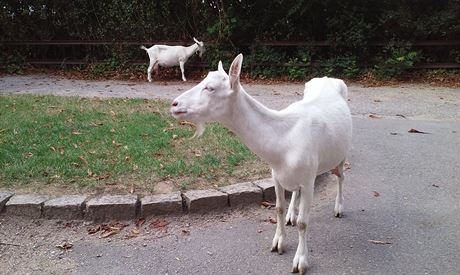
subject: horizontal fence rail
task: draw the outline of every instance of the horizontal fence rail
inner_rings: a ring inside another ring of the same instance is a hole
[[[50,40],[48,41],[0,41],[0,46],[13,47],[22,47],[35,46],[44,47],[48,46],[67,47],[82,47],[105,46],[112,46],[116,45],[123,46],[134,46],[138,47],[142,45],[148,46],[156,44],[175,45],[189,45],[193,43],[192,41],[124,41],[80,40]],[[256,41],[251,44],[247,44],[242,46],[249,46],[254,45],[274,47],[328,47],[339,46],[342,44],[335,44],[329,41]],[[42,59],[33,58],[24,60],[26,63],[36,65],[60,65],[58,66],[71,65],[102,64],[105,62],[97,59],[87,60],[80,59],[73,57],[71,58],[68,57],[60,59],[54,59],[50,58]],[[428,40],[426,41],[417,41],[409,42],[410,45],[415,47],[452,48],[460,47],[460,40],[451,40],[447,41],[441,40]],[[414,65],[413,69],[460,69],[460,63],[444,62],[434,62],[432,63],[424,63]],[[302,63],[250,63],[250,67],[262,66],[267,67],[279,66],[286,67],[321,67],[325,65],[321,63],[306,64]],[[189,62],[187,66],[202,68],[208,68],[208,64],[201,62]],[[140,65],[146,65],[149,60],[130,60],[127,64]],[[367,44],[368,46],[383,47],[389,43],[383,42],[372,42]],[[407,45],[402,42],[401,45]]]

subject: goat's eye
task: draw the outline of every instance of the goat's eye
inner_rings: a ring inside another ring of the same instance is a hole
[[[213,92],[214,90],[214,88],[207,86],[206,86],[204,90],[208,91],[209,92]]]

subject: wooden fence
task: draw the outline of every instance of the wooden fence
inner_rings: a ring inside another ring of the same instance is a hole
[[[105,61],[98,59],[87,60],[75,58],[77,49],[80,48],[90,48],[100,46],[134,46],[159,44],[176,45],[188,45],[191,41],[122,41],[118,42],[110,41],[100,41],[62,40],[53,40],[51,41],[0,41],[0,46],[8,48],[34,48],[39,47],[38,51],[47,52],[51,47],[58,49],[63,52],[55,55],[59,58],[40,58],[39,54],[25,60],[26,63],[38,65],[82,65],[90,63],[97,64]],[[334,45],[326,41],[266,41],[264,42],[258,42],[257,45],[273,47],[300,47],[304,46],[311,47],[330,47]],[[460,49],[460,40],[453,41],[416,41],[411,43],[412,46],[418,48],[428,48],[440,51],[451,49]],[[427,63],[418,64],[413,68],[418,69],[460,69],[460,61],[455,62]],[[250,64],[253,66],[288,66],[299,67],[312,66],[299,63],[295,64],[289,63],[274,64],[270,63]],[[187,64],[189,66],[206,68],[208,65],[202,62],[192,62]],[[130,60],[129,64],[147,64],[148,59],[138,60]],[[387,44],[383,42],[373,42],[368,45],[372,47],[381,47]],[[313,64],[317,66],[321,66],[321,64]],[[242,45],[246,47],[251,45]]]

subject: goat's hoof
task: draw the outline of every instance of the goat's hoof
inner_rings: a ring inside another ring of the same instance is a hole
[[[275,246],[271,248],[271,252],[276,252],[280,255],[282,255],[284,253],[283,249],[277,246]]]
[[[342,218],[343,217],[343,213],[340,212],[336,212],[338,213],[335,213],[335,217],[338,218]]]
[[[288,218],[286,222],[286,225],[296,226],[296,220],[294,219],[290,219]]]
[[[293,273],[305,274],[307,269],[307,265],[308,265],[306,261],[300,261],[296,263],[296,261],[294,264],[291,271]],[[301,258],[303,258],[302,256]]]
[[[276,252],[280,255],[284,253],[284,251],[283,236],[282,238],[281,236],[276,239],[274,239],[272,244],[271,251],[272,252]]]

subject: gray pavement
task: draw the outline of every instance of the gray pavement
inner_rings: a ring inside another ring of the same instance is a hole
[[[460,274],[460,115],[458,90],[423,86],[368,88],[350,85],[350,104],[354,114],[354,132],[353,147],[349,161],[352,167],[345,172],[345,215],[341,220],[333,217],[335,186],[332,175],[318,181],[308,235],[310,274]],[[276,227],[269,219],[275,216],[274,210],[255,207],[220,211],[212,213],[150,218],[142,226],[133,239],[129,237],[134,228],[133,221],[119,233],[107,238],[101,238],[100,234],[90,235],[86,231],[91,225],[85,223],[22,219],[0,216],[0,268],[2,274],[238,274],[289,274],[297,240],[296,227],[288,227],[287,252],[281,256],[268,250]],[[246,90],[252,94],[261,94],[260,100],[276,108],[299,97],[294,91],[302,85],[250,85]],[[170,98],[193,84],[153,85],[156,95],[169,93]],[[64,241],[72,243],[72,248],[66,251],[55,247]],[[426,134],[408,133],[411,128],[430,133]],[[0,91],[4,91],[7,80],[0,79]],[[369,240],[382,241],[388,244],[375,244]],[[57,91],[51,84],[47,91]],[[380,118],[369,118],[371,112]]]

